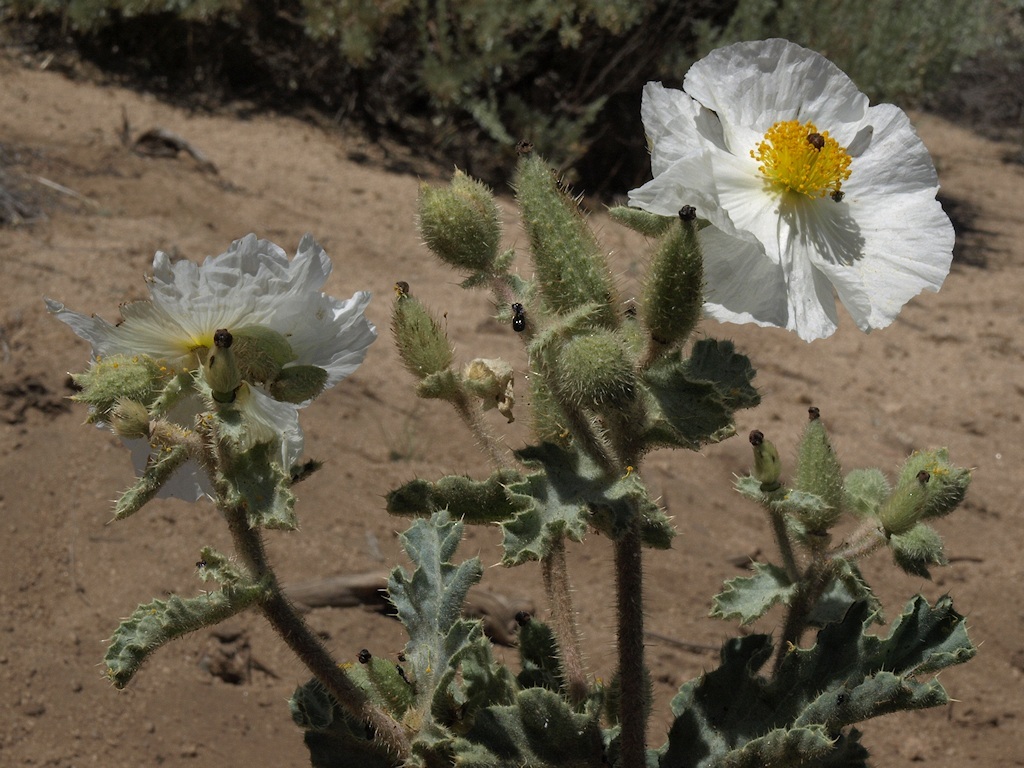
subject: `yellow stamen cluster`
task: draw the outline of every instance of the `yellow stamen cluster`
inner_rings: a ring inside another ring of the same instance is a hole
[[[811,121],[802,124],[795,120],[777,122],[768,129],[763,139],[749,155],[760,163],[758,169],[771,184],[780,190],[791,191],[814,198],[830,195],[835,199],[842,199],[841,186],[850,176],[851,156],[827,131],[820,132]]]

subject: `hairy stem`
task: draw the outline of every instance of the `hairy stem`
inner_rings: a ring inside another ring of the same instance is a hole
[[[647,678],[644,659],[643,573],[641,540],[638,520],[634,519],[625,535],[615,543],[615,563],[616,573],[621,736],[620,734],[621,768],[643,768],[646,764],[646,731],[648,707]]]
[[[545,589],[550,603],[552,626],[560,649],[563,679],[570,699],[575,705],[584,700],[589,690],[580,645],[566,562],[566,550],[564,537],[559,536],[553,543],[549,553],[542,559],[542,569]]]
[[[785,571],[792,581],[799,581],[800,575],[793,550],[792,542],[786,529],[785,519],[782,512],[769,508],[768,511],[773,533],[783,561]]]
[[[880,529],[876,522],[869,520],[852,533],[843,545],[829,555],[834,559],[856,560],[862,558],[885,545],[886,539],[884,532]]]
[[[227,519],[236,551],[254,579],[268,584],[268,597],[259,604],[263,614],[289,647],[349,713],[371,727],[380,741],[399,759],[405,760],[410,754],[409,739],[399,723],[369,701],[365,693],[350,680],[283,594],[274,572],[267,560],[262,536],[259,530],[250,527],[245,511],[239,506],[220,503],[220,507]]]
[[[793,598],[788,607],[781,637],[777,649],[772,675],[778,675],[784,660],[791,648],[797,647],[807,626],[807,619],[814,605],[824,592],[834,573],[834,565],[831,561],[816,558],[811,563],[799,581]]]
[[[486,423],[482,418],[481,410],[460,390],[459,396],[450,401],[461,419],[467,426],[479,445],[486,453],[493,467],[497,469],[507,469],[512,467],[507,453]]]

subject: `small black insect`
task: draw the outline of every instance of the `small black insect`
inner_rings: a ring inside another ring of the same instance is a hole
[[[201,569],[206,568],[207,564],[208,563],[204,560],[200,560],[196,562],[196,568]]]
[[[818,133],[810,133],[807,137],[807,142],[817,150],[820,151],[825,146],[825,140],[824,136]]]
[[[360,664],[367,664],[372,660],[372,655],[369,650],[364,648],[359,651],[357,658]]]
[[[516,302],[511,305],[511,309],[513,314],[512,321],[513,330],[517,332],[521,332],[525,330],[526,324],[526,317],[524,309],[521,303]]]
[[[845,193],[840,190],[834,190],[829,196],[837,203],[842,201],[845,197]]]

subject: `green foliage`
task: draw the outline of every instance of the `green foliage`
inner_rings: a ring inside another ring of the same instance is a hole
[[[866,766],[866,752],[856,745],[856,731],[845,730],[853,724],[890,712],[939,706],[949,700],[936,678],[923,682],[917,679],[971,658],[977,651],[967,638],[965,619],[953,610],[949,598],[941,598],[933,609],[921,596],[909,603],[884,640],[866,632],[873,618],[866,603],[855,603],[842,621],[822,629],[813,648],[790,650],[776,675],[769,679],[756,674],[773,652],[769,636],[753,635],[728,641],[722,649],[722,666],[683,686],[671,704],[675,720],[666,743],[657,754],[660,768],[687,768],[705,766],[805,765],[810,766]]]
[[[439,323],[426,309],[421,302],[406,291],[399,288],[392,315],[392,332],[403,364],[412,374],[421,379],[425,379],[435,374],[445,373],[451,364],[454,354],[451,344]]]
[[[290,475],[278,462],[279,446],[275,443],[259,443],[247,451],[235,455],[223,468],[223,493],[226,501],[233,506],[240,506],[245,510],[250,526],[283,530],[293,530],[298,526],[294,512],[295,498],[289,487]]]
[[[155,497],[163,486],[181,466],[190,459],[187,447],[179,445],[159,452],[147,464],[143,472],[136,480],[115,502],[114,519],[121,520],[130,516]]]

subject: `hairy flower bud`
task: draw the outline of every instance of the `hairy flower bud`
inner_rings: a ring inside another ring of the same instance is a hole
[[[694,219],[679,217],[660,242],[654,255],[644,288],[641,306],[641,317],[656,344],[666,347],[685,340],[701,317],[703,304],[703,257],[697,238],[697,228]]]
[[[426,244],[437,257],[453,266],[477,272],[490,270],[497,258],[501,232],[498,210],[490,190],[483,184],[457,170],[448,188],[421,186],[419,200],[419,228]]]
[[[749,436],[749,441],[752,445],[754,457],[753,477],[761,483],[760,491],[765,492],[772,492],[778,490],[781,486],[779,479],[781,475],[781,461],[777,450],[773,444],[765,438],[763,433],[758,430],[752,430]]]
[[[889,545],[896,564],[909,574],[929,578],[928,565],[947,565],[942,538],[931,526],[919,522],[904,533],[890,536]]]
[[[659,237],[665,234],[674,225],[674,218],[650,213],[642,209],[623,206],[615,206],[608,211],[611,218],[620,224],[648,237]]]
[[[136,401],[126,398],[119,398],[110,412],[110,421],[113,431],[119,436],[126,439],[149,438],[150,424],[149,413],[144,405]]]
[[[618,323],[615,293],[605,256],[576,202],[562,190],[544,160],[536,155],[526,155],[519,160],[514,184],[533,255],[537,287],[545,305],[561,315],[588,304],[595,304],[599,307],[598,322],[612,328]]]
[[[814,514],[802,521],[810,530],[823,531],[834,525],[841,515],[844,489],[842,472],[838,458],[830,442],[817,408],[810,408],[809,412],[811,417],[805,429],[798,451],[798,461],[794,487],[798,490],[818,496],[825,504]]]
[[[557,390],[568,402],[577,407],[590,408],[609,406],[620,407],[632,400],[635,394],[636,380],[634,365],[617,335],[609,331],[597,331],[592,333],[571,338],[562,348],[558,355],[555,384]]]
[[[907,532],[920,520],[923,515],[928,497],[927,486],[931,476],[923,470],[915,476],[909,478],[902,476],[896,488],[879,511],[878,517],[885,531],[890,535],[899,535]]]
[[[155,359],[145,356],[112,355],[94,360],[87,371],[71,376],[82,390],[71,399],[90,405],[91,409],[88,420],[92,422],[105,421],[117,402],[123,398],[149,405],[163,386],[170,372]]]
[[[399,292],[396,298],[392,315],[392,330],[400,356],[406,368],[418,378],[423,379],[431,375],[449,369],[454,356],[454,351],[444,331],[419,300],[407,292]]]
[[[950,513],[964,500],[971,478],[970,470],[952,465],[949,461],[946,448],[928,451],[917,451],[908,458],[900,472],[900,483],[908,478],[917,477],[921,471],[928,472],[929,478],[926,488],[927,494],[922,519],[941,517]]]
[[[328,380],[328,373],[325,369],[312,365],[296,365],[283,368],[275,379],[269,384],[268,389],[272,397],[279,401],[297,404],[313,399],[322,393]]]

